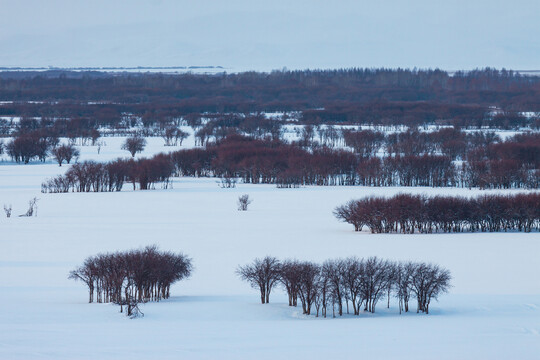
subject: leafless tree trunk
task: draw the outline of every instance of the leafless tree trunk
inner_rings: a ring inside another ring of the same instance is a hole
[[[280,272],[281,264],[278,258],[267,256],[262,259],[255,259],[252,264],[238,267],[236,273],[241,279],[247,281],[252,287],[259,288],[261,296],[261,304],[269,303],[269,299],[271,291],[276,282],[280,279]]]

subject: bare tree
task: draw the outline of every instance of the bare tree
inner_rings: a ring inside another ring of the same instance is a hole
[[[387,279],[386,283],[387,297],[387,308],[390,308],[390,301],[392,294],[392,292],[397,285],[397,281],[399,268],[399,264],[393,263],[395,262],[388,262],[387,271]]]
[[[343,286],[348,295],[348,299],[352,301],[354,315],[359,315],[359,313],[362,301],[363,279],[365,266],[364,261],[353,256],[342,261],[342,266],[341,277]]]
[[[72,144],[68,144],[66,145],[59,146],[55,148],[51,151],[51,152],[55,160],[58,162],[59,166],[62,166],[63,161],[65,161],[69,164],[73,157],[77,158],[80,154],[80,151]]]
[[[361,213],[361,208],[358,201],[351,200],[346,204],[338,207],[334,210],[333,215],[341,221],[349,223],[354,225],[355,231],[361,231],[363,226],[365,225],[365,220]]]
[[[321,315],[326,318],[327,313],[328,301],[331,296],[331,290],[329,278],[325,274],[321,266],[319,280],[317,285],[318,287],[316,294],[315,301],[314,303],[316,308],[316,317],[320,316],[319,315],[319,311],[321,311]]]
[[[288,300],[289,306],[297,306],[298,291],[299,281],[299,270],[298,272],[299,262],[296,260],[286,260],[281,264],[280,271],[280,276],[279,280],[285,289],[288,295]]]
[[[365,262],[363,282],[364,311],[375,312],[375,307],[379,299],[384,296],[384,291],[386,288],[390,279],[388,275],[388,270],[391,263],[386,260],[382,260],[376,257],[369,257]]]
[[[243,211],[247,211],[248,207],[248,205],[252,203],[252,200],[250,199],[248,194],[244,194],[238,198],[238,210]]]
[[[29,201],[29,207],[26,213],[21,215],[18,216],[20,217],[26,217],[37,216],[37,201],[40,200],[36,197],[35,197]]]
[[[412,279],[411,288],[417,299],[418,304],[417,313],[421,311],[427,314],[429,313],[429,306],[432,299],[437,299],[440,294],[448,292],[450,285],[451,276],[449,271],[436,265],[422,263],[417,265]]]
[[[344,265],[342,260],[338,259],[339,260],[328,260],[323,264],[322,269],[323,276],[327,278],[329,283],[333,306],[333,308],[336,303],[338,306],[338,313],[341,317],[343,314],[343,300],[345,292],[343,285],[342,276]]]
[[[133,136],[135,137],[130,137],[126,139],[124,143],[122,145],[121,149],[129,151],[133,158],[134,156],[135,158],[135,154],[143,151],[145,147],[147,142],[145,141],[147,140],[142,137],[138,136]]]
[[[252,264],[248,264],[244,266],[239,266],[236,271],[237,275],[243,280],[247,281],[253,288],[257,288],[260,290],[261,300],[261,304],[269,303],[269,299],[272,288],[280,278],[280,270],[281,264],[279,260],[274,257],[267,256],[262,259],[256,258]]]
[[[7,218],[10,218],[12,213],[12,206],[11,204],[9,205],[4,204],[4,207],[3,207]]]
[[[395,281],[396,296],[397,296],[399,303],[399,307],[400,315],[403,311],[408,312],[409,310],[409,301],[411,293],[411,285],[416,268],[417,264],[410,262],[406,262],[404,263],[400,263],[397,265]]]
[[[83,265],[74,270],[69,273],[68,279],[77,280],[81,281],[88,286],[89,293],[89,303],[92,303],[94,300],[94,295],[95,283],[98,273],[94,258],[92,257],[87,259],[86,259]]]
[[[316,299],[319,288],[320,272],[320,265],[310,262],[301,262],[298,267],[299,277],[298,295],[299,295],[302,305],[303,313],[307,315],[311,315],[311,308]]]

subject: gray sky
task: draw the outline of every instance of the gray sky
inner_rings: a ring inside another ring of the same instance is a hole
[[[357,1],[281,0],[229,0],[225,1],[193,0],[130,1],[110,0],[0,0],[2,19],[0,23],[0,66],[170,66],[219,65],[236,70],[267,70],[283,68],[388,67],[437,67],[450,70],[490,66],[517,69],[540,69],[540,0],[445,0],[401,0]]]

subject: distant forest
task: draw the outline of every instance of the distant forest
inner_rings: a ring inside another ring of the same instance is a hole
[[[442,187],[451,186],[490,188],[540,188],[540,134],[523,131],[540,129],[540,77],[519,74],[512,71],[487,69],[449,74],[440,70],[368,69],[345,69],[202,75],[190,74],[114,73],[57,71],[0,73],[0,134],[13,140],[0,141],[0,153],[4,152],[16,162],[27,163],[36,159],[43,161],[52,155],[59,165],[77,158],[78,150],[71,145],[98,145],[102,135],[134,135],[130,142],[144,142],[141,138],[147,136],[162,136],[166,146],[178,144],[189,136],[180,126],[192,127],[196,147],[139,161],[122,159],[106,164],[84,163],[73,167],[66,175],[43,182],[43,192],[92,191],[119,191],[127,180],[142,189],[152,188],[156,183],[168,184],[171,176],[211,176],[223,178],[226,184],[240,179],[246,183],[271,183],[283,188],[307,185],[428,186]],[[287,139],[284,135],[285,124],[298,124],[296,140]],[[494,129],[516,129],[520,133],[501,138]],[[60,146],[60,137],[69,138],[70,146]],[[145,148],[142,143],[140,149],[130,149],[131,156]],[[368,129],[359,129],[357,125],[376,125]],[[427,131],[420,128],[428,125],[437,125]]]
[[[249,72],[234,74],[218,74],[208,75],[188,74],[114,73],[55,71],[35,72],[0,72],[0,116],[33,117],[76,120],[76,128],[117,127],[126,113],[140,118],[144,127],[158,126],[162,129],[181,117],[194,122],[204,114],[275,112],[299,112],[298,121],[314,125],[327,124],[401,125],[414,126],[429,124],[452,125],[462,127],[476,127],[487,126],[494,128],[540,127],[539,116],[526,116],[524,112],[540,112],[540,77],[523,75],[514,71],[487,69],[450,73],[439,70],[365,69],[278,71],[267,73]]]

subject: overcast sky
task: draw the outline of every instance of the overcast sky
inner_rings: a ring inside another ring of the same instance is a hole
[[[200,0],[127,0],[0,0],[0,66],[170,66],[217,65],[236,70],[255,70],[351,67],[437,67],[450,70],[490,66],[517,69],[540,69],[540,0],[448,0],[444,1],[432,0],[325,1],[313,0],[224,0],[220,1]]]

